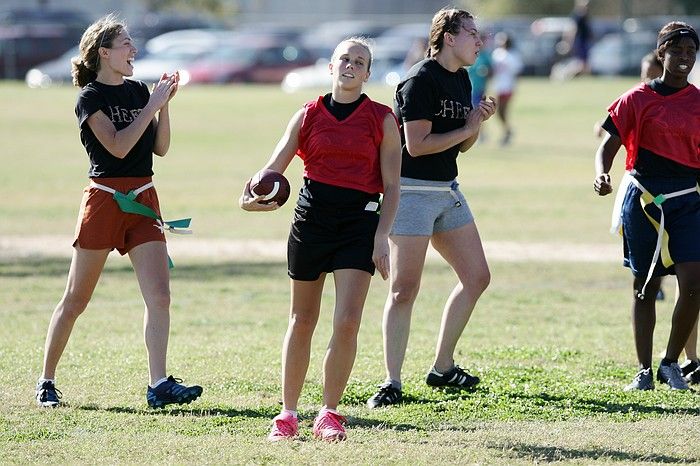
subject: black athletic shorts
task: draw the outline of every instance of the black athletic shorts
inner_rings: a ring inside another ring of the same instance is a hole
[[[376,269],[372,261],[374,238],[379,219],[378,209],[379,195],[365,193],[355,190],[327,185],[305,179],[294,214],[294,219],[290,229],[287,253],[289,275],[293,280],[310,281],[317,280],[323,272],[328,273],[340,269],[354,269],[366,271],[373,275]]]

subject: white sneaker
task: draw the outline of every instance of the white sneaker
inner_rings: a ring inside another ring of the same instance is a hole
[[[657,371],[657,380],[668,385],[673,390],[688,390],[689,388],[687,383],[682,376],[682,372],[678,363],[672,363],[668,365],[660,365]]]
[[[653,375],[650,368],[645,369],[640,369],[635,376],[633,380],[629,385],[625,386],[624,391],[643,390],[654,390],[654,384]]]

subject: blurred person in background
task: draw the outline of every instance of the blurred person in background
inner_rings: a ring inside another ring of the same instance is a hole
[[[288,271],[291,281],[291,302],[288,328],[284,339],[282,355],[282,412],[274,418],[268,440],[274,442],[298,436],[298,403],[309,365],[312,338],[319,316],[323,289],[327,273],[333,273],[336,299],[333,319],[333,330],[323,363],[323,406],[314,421],[313,432],[316,437],[328,441],[346,440],[345,419],[337,410],[353,366],[357,349],[357,336],[371,278],[376,268],[386,280],[390,269],[388,237],[398,206],[401,151],[397,120],[390,107],[371,101],[362,90],[370,75],[372,54],[367,40],[355,37],[341,42],[334,51],[329,67],[333,82],[331,92],[305,104],[291,119],[284,134],[264,168],[283,173],[296,154],[304,161],[304,182],[300,191],[288,242]],[[248,184],[238,203],[247,211],[270,211],[278,208],[277,203],[265,204],[251,193]],[[380,193],[384,193],[380,210]]]
[[[590,50],[593,43],[593,34],[590,22],[589,11],[589,0],[576,0],[571,16],[573,23],[573,27],[568,32],[565,39],[569,44],[571,55],[575,59],[577,71],[574,75],[586,74],[590,74],[589,55]]]
[[[490,45],[490,34],[486,32],[482,31],[480,35],[482,46],[473,65],[467,68],[472,87],[472,108],[478,107],[480,102],[485,98],[488,81],[492,73],[492,65]],[[480,140],[484,139],[484,132],[482,128],[480,132]]]
[[[497,112],[497,116],[503,127],[503,135],[500,142],[503,146],[510,144],[513,134],[513,129],[510,120],[510,105],[516,89],[517,79],[523,67],[523,62],[513,45],[511,37],[505,32],[500,32],[495,35],[494,41],[496,46],[491,55],[491,60],[493,69],[492,86],[493,90],[496,95],[498,107]]]
[[[662,76],[663,72],[663,63],[659,59],[655,51],[651,51],[642,58],[640,65],[640,80],[647,83]]]
[[[413,42],[407,53],[402,66],[404,72],[409,70],[411,67],[424,58],[427,47],[427,40],[424,38],[416,38]]]
[[[53,313],[46,339],[42,374],[36,386],[36,402],[43,407],[59,406],[61,394],[55,385],[55,371],[77,319],[87,307],[111,250],[117,249],[121,255],[128,254],[134,269],[145,305],[144,338],[148,355],[149,379],[146,395],[148,405],[157,408],[170,404],[190,403],[201,395],[203,387],[182,385],[180,380],[166,374],[166,361],[170,324],[169,261],[158,199],[152,180],[153,155],[166,156],[170,143],[169,102],[177,94],[179,76],[163,74],[151,93],[143,82],[124,79],[133,74],[133,63],[137,50],[124,24],[111,15],[98,19],[85,31],[80,42],[80,56],[72,61],[74,84],[81,88],[75,109],[82,141],[90,160],[90,184],[85,188],[73,245],[74,249],[65,293]],[[122,201],[132,207],[148,211],[153,217],[122,210]],[[123,396],[118,386],[105,392],[105,396]]]
[[[688,378],[694,371],[685,375],[677,361],[697,321],[700,304],[700,191],[697,184],[700,173],[700,90],[688,81],[689,74],[695,63],[699,44],[697,32],[688,24],[681,22],[670,22],[659,31],[656,54],[663,64],[663,76],[633,87],[611,104],[603,127],[607,132],[596,154],[594,189],[601,196],[611,193],[612,187],[609,172],[618,149],[624,144],[627,153],[625,178],[629,181],[619,208],[620,213],[626,266],[631,267],[634,277],[633,327],[639,370],[625,390],[649,390],[654,388],[654,378],[651,367],[654,329],[656,321],[656,297],[663,275],[675,274],[678,282],[678,296],[672,318],[672,325],[664,357],[657,368],[656,379],[676,390],[688,390]]]
[[[459,280],[445,303],[433,364],[426,376],[426,383],[432,387],[472,388],[480,381],[454,362],[454,351],[477,301],[489,284],[490,273],[474,218],[457,182],[457,155],[471,148],[477,139],[482,123],[495,113],[494,99],[484,99],[473,109],[471,101],[471,85],[466,67],[474,63],[482,45],[472,14],[460,9],[442,9],[435,14],[430,28],[427,58],[414,65],[397,87],[395,95],[395,111],[401,122],[402,159],[401,172],[401,195],[397,215],[389,238],[391,254],[390,289],[384,309],[383,332],[386,380],[367,402],[369,408],[391,405],[402,401],[401,371],[407,347],[413,306],[418,294],[428,245],[432,244],[455,272]]]

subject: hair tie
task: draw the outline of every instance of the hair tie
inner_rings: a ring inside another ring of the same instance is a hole
[[[700,47],[699,39],[697,34],[694,30],[686,28],[680,28],[665,34],[658,39],[657,44],[657,49],[661,47],[664,43],[685,37],[691,38],[695,42],[696,49]]]

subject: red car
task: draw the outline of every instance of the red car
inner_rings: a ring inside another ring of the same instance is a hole
[[[315,57],[305,47],[286,42],[266,41],[252,42],[245,40],[233,40],[221,44],[217,49],[191,64],[186,70],[192,84],[201,83],[280,83],[288,71],[294,68],[311,64],[315,62]]]

